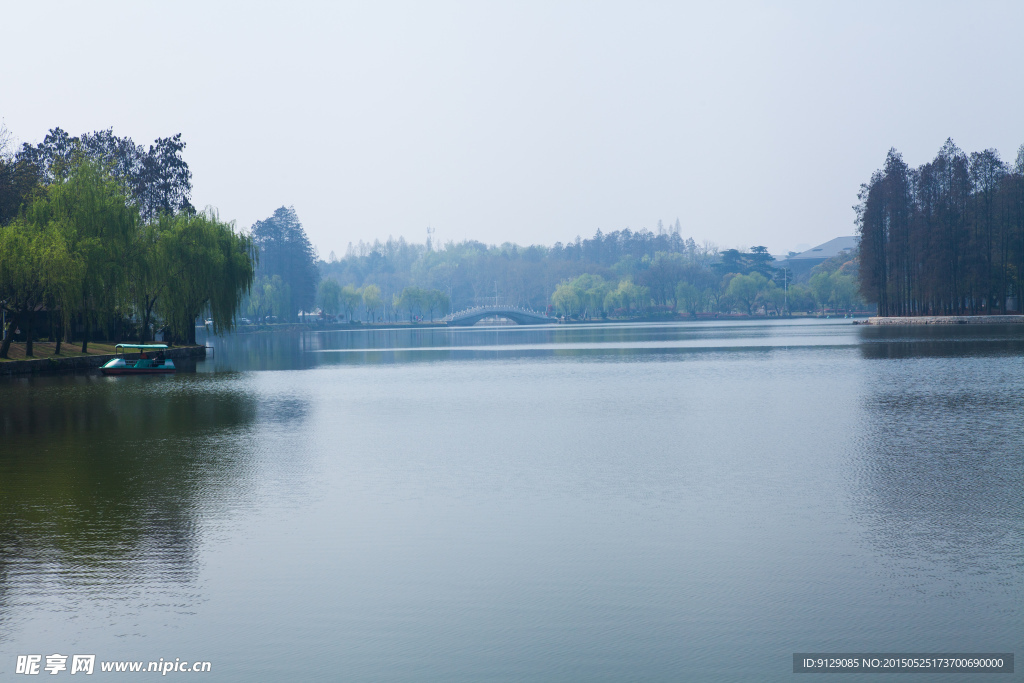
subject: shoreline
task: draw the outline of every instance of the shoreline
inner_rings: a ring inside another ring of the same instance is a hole
[[[0,376],[33,374],[65,374],[97,368],[116,357],[114,354],[98,354],[96,355],[60,357],[53,356],[28,360],[14,360],[0,363]],[[164,351],[166,357],[173,359],[188,358],[206,358],[206,346],[174,346]],[[118,354],[126,358],[138,358],[139,353],[129,354]]]
[[[553,317],[545,324],[558,325],[592,324],[597,323],[622,324],[652,322],[681,322],[747,320],[818,319],[834,318],[843,319],[843,314],[820,315],[801,312],[787,315],[750,315],[738,313],[723,313],[719,314],[701,313],[697,317],[679,313],[612,318],[599,318],[559,320]],[[440,328],[467,329],[472,326],[457,326],[436,320],[416,322],[383,322],[373,323],[356,321],[351,323],[329,323],[325,325],[314,323],[292,323],[257,325],[237,325],[231,334],[247,334],[288,331],[337,331]],[[867,313],[860,311],[849,314],[851,319],[867,318]],[[207,327],[207,334],[214,336]],[[515,322],[507,325],[515,327]]]
[[[880,326],[891,325],[921,325],[986,324],[1024,324],[1024,315],[977,315],[975,316],[895,316],[887,317],[875,316],[857,324]]]

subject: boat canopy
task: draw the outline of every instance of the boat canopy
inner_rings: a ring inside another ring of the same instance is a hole
[[[169,348],[166,344],[116,344],[115,349],[119,347],[124,348],[132,349],[155,350],[165,350]]]

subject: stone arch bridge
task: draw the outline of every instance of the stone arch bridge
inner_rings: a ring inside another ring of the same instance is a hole
[[[458,311],[440,320],[452,326],[470,326],[487,317],[502,317],[521,325],[556,323],[557,319],[532,310],[509,306],[482,306]]]

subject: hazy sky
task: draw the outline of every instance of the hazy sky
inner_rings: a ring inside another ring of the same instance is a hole
[[[248,2],[13,3],[3,9],[4,56],[0,70],[0,116],[19,142],[38,142],[55,125],[75,134],[110,127],[140,143],[180,132],[186,142],[196,207],[211,205],[245,229],[281,205],[293,205],[320,254],[343,253],[347,243],[401,235],[421,243],[431,225],[439,239],[550,244],[626,227],[633,230],[681,220],[683,234],[729,247],[765,244],[774,254],[854,232],[852,207],[858,190],[894,145],[915,166],[932,158],[948,136],[967,152],[994,147],[1010,162],[1024,140],[1024,90],[1021,79],[1024,2],[867,2],[757,3],[558,2],[264,3]]]

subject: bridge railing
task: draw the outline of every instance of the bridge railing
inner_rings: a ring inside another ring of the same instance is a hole
[[[483,314],[492,313],[496,315],[506,312],[513,313],[520,313],[540,318],[548,318],[546,313],[520,307],[512,306],[478,306],[461,310],[448,315],[441,319],[442,322],[448,322],[462,318]]]

